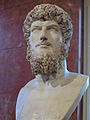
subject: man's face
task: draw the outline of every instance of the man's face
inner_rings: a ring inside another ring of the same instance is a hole
[[[54,21],[36,21],[32,23],[30,31],[31,32],[30,35],[30,43],[31,49],[36,56],[38,56],[44,54],[52,54],[52,56],[54,52],[54,57],[55,57],[57,58],[59,53],[57,52],[60,52],[60,43],[62,43],[62,36],[59,25]]]

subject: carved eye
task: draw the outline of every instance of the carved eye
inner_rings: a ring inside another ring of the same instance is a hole
[[[38,31],[42,30],[41,29],[41,27],[35,27],[31,29],[31,32]]]
[[[58,32],[59,31],[58,28],[54,27],[48,27],[47,30],[55,31]]]

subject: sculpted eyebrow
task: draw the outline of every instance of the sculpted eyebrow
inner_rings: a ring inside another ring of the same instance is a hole
[[[54,30],[59,31],[60,27],[59,29],[59,26],[55,25],[49,25],[48,27],[47,25],[47,30],[52,29],[56,29]]]
[[[41,26],[32,26],[32,28],[41,28]]]
[[[43,27],[39,26],[32,26],[31,29],[31,31],[34,31],[36,29],[41,29]]]
[[[50,25],[48,26],[47,27],[47,28],[52,27],[59,28],[59,26],[55,25]]]

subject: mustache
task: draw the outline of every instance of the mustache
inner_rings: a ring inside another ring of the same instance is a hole
[[[36,45],[34,46],[37,47],[43,45],[51,46],[52,44],[49,42],[41,42]]]

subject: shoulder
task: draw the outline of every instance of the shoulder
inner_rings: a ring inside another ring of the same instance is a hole
[[[35,88],[36,80],[34,79],[30,81],[25,85],[25,86],[20,89],[17,99],[16,106],[16,120],[18,120],[18,116],[19,116],[21,112],[25,101],[27,97],[31,90]]]
[[[85,80],[89,79],[89,76],[83,74],[71,72],[68,73],[72,76],[75,76],[80,78],[87,79]]]
[[[72,81],[78,83],[76,84],[81,84],[87,86],[89,85],[89,76],[83,74],[71,72],[69,72],[69,73],[72,79],[73,78],[74,78],[74,81]],[[73,77],[73,76],[74,76],[75,77]]]
[[[19,101],[19,103],[25,102],[24,101],[24,100],[31,90],[35,88],[37,83],[36,79],[32,79],[34,80],[29,81],[25,86],[20,89],[17,100],[17,105]]]

